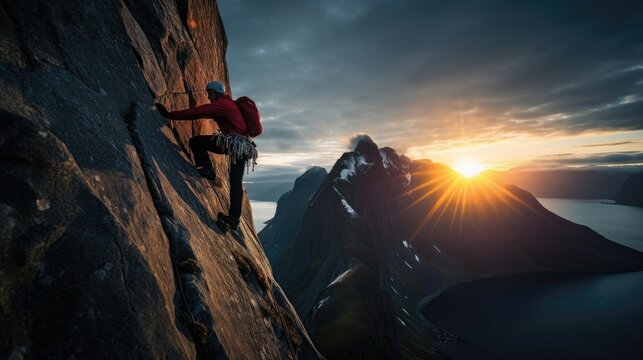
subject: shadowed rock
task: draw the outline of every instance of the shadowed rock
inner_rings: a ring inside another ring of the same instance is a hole
[[[643,173],[631,175],[625,182],[622,187],[617,194],[614,199],[619,204],[643,207]]]
[[[277,263],[283,247],[293,239],[300,225],[307,207],[311,199],[327,175],[327,171],[323,168],[319,167],[313,167],[296,179],[293,189],[286,192],[279,199],[277,206],[275,217],[269,221],[259,234],[260,239],[270,261]]]

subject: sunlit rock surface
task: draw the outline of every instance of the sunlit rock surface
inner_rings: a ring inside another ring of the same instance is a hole
[[[212,219],[229,206],[227,176],[221,188],[214,188],[194,170],[186,144],[192,135],[213,133],[217,126],[210,120],[179,123],[170,128],[151,106],[158,100],[172,110],[206,102],[204,85],[214,78],[229,84],[225,60],[226,36],[215,1],[75,1],[53,2],[9,0],[0,7],[1,28],[0,81],[0,322],[0,354],[3,358],[136,359],[229,358],[233,359],[318,358],[291,304],[273,279],[270,267],[254,231],[251,211],[246,197],[240,229],[246,240],[243,244],[220,232]],[[227,174],[226,158],[214,156],[217,172]]]
[[[407,358],[414,359],[441,358],[440,345],[447,343],[467,343],[466,339],[425,319],[421,312],[426,303],[454,284],[470,280],[500,275],[541,271],[608,272],[643,269],[643,254],[609,241],[589,228],[569,222],[544,209],[531,194],[514,186],[500,185],[482,177],[465,180],[446,166],[426,160],[412,161],[389,148],[379,149],[369,138],[360,141],[354,151],[343,154],[318,189],[314,190],[309,204],[294,211],[305,211],[297,231],[292,231],[290,219],[297,219],[297,213],[280,207],[271,224],[271,234],[288,229],[282,238],[270,238],[269,256],[276,277],[296,307],[319,351],[329,358],[349,359],[360,358]]]

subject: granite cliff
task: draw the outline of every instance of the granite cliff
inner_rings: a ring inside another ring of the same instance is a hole
[[[270,265],[256,236],[247,197],[240,229],[246,241],[240,242],[220,232],[212,219],[229,204],[227,182],[215,189],[194,170],[187,144],[192,135],[213,133],[217,126],[210,120],[178,123],[168,127],[151,105],[158,100],[172,110],[206,102],[204,83],[217,78],[230,86],[225,59],[227,40],[215,1],[182,0],[4,1],[0,6],[0,74],[0,292],[0,356],[13,359],[32,358],[206,359],[319,358],[293,308],[272,276]],[[218,173],[228,173],[225,157],[213,156]]]

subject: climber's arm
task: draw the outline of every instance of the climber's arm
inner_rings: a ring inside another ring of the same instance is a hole
[[[201,105],[196,107],[183,110],[168,112],[166,117],[170,119],[177,120],[194,120],[204,118],[213,118],[217,116],[221,116],[226,114],[226,108],[219,103],[215,102],[209,104]]]

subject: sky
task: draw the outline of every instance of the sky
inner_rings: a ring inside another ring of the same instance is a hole
[[[227,60],[233,96],[248,95],[258,103],[265,132],[256,140],[260,151],[259,166],[249,180],[262,181],[295,177],[313,164],[330,168],[343,152],[349,151],[359,135],[367,134],[381,147],[388,146],[414,159],[429,159],[452,166],[467,158],[496,170],[561,168],[616,167],[643,165],[643,3],[634,1],[552,1],[306,0],[225,0],[218,3],[228,39]]]

